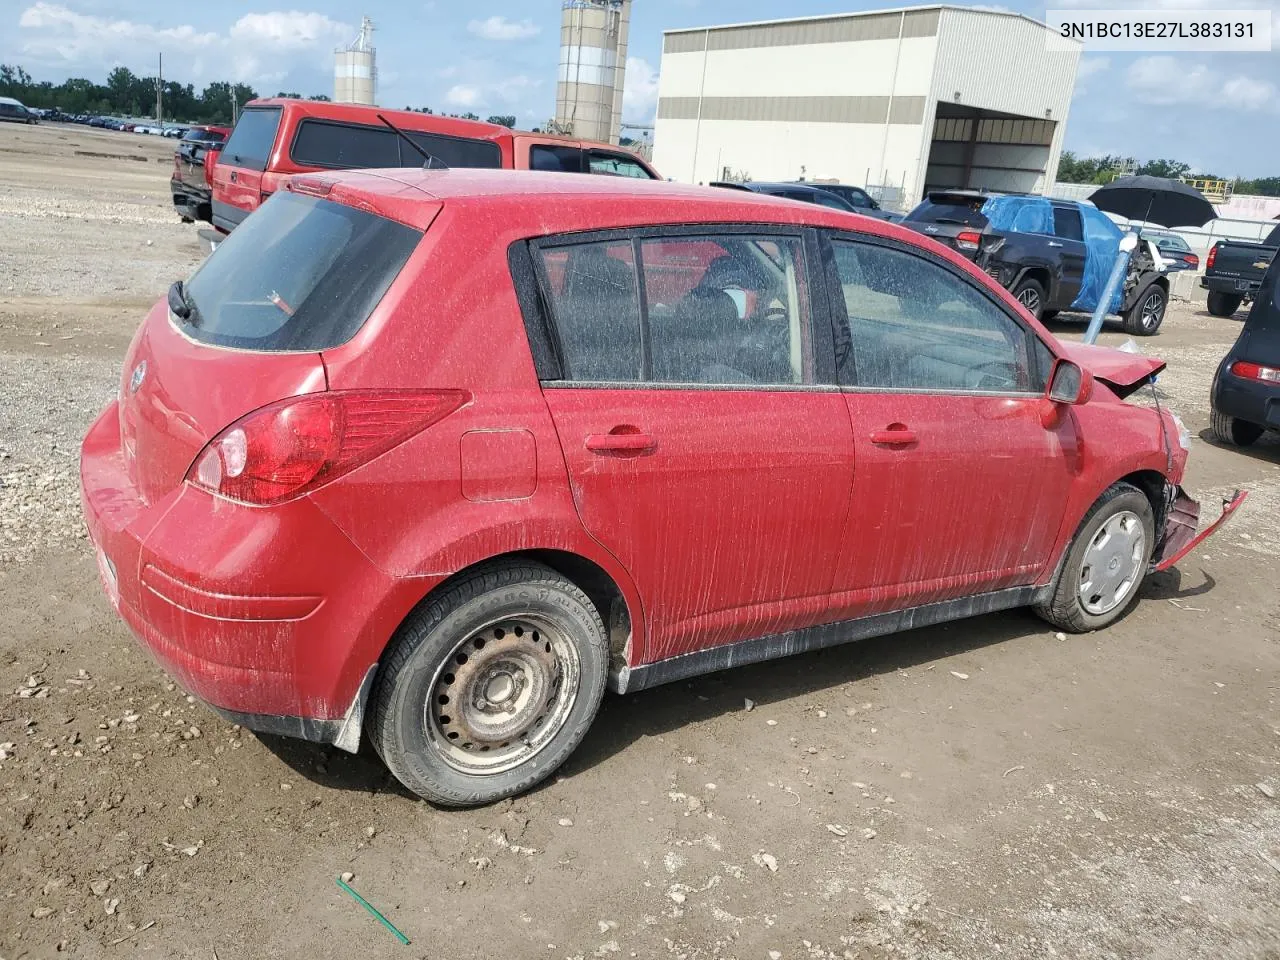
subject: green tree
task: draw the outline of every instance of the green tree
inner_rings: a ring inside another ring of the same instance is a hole
[[[488,122],[494,124],[514,129],[516,125],[516,117],[513,115],[493,115],[488,117]]]
[[[331,102],[331,98],[329,96],[322,94],[315,94],[308,97],[307,100],[322,102]]]

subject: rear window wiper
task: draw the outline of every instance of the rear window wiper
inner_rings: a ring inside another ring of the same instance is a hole
[[[175,316],[193,326],[198,326],[200,321],[200,313],[191,299],[182,280],[177,280],[170,286],[167,296],[167,302],[169,310]]]

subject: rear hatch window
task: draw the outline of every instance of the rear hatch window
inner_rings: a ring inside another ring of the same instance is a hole
[[[941,194],[931,194],[907,216],[906,220],[915,222],[960,225],[981,229],[988,225],[988,219],[981,211],[987,200],[983,197],[969,197]]]
[[[324,351],[346,342],[360,329],[404,266],[423,233],[378,215],[324,199],[279,191],[224,240],[186,284],[183,294],[190,316],[175,320],[187,336],[205,343],[256,351]]]
[[[223,156],[231,165],[259,171],[265,169],[273,147],[281,117],[281,109],[277,107],[263,108],[247,108],[241,114],[225,146]]]

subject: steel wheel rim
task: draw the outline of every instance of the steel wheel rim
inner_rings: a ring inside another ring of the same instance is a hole
[[[1034,315],[1038,313],[1040,302],[1040,298],[1037,292],[1031,288],[1027,288],[1020,292],[1017,297],[1018,302],[1022,304]]]
[[[523,615],[496,619],[475,630],[454,647],[435,672],[424,708],[424,726],[437,755],[454,770],[469,775],[497,775],[515,768],[540,753],[558,735],[577,700],[582,667],[576,648],[564,631],[542,617]]]
[[[1084,611],[1095,616],[1104,615],[1114,610],[1128,599],[1141,579],[1146,559],[1146,534],[1141,519],[1131,511],[1121,511],[1108,519],[1092,538],[1084,553],[1079,578],[1079,598]]]
[[[1159,307],[1162,299],[1156,294],[1151,293],[1145,299],[1141,311],[1141,321],[1144,328],[1149,329],[1158,324],[1160,317]]]

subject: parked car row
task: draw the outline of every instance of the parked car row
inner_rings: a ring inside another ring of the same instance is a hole
[[[741,181],[713,181],[710,186],[731,189],[745,190],[759,194],[775,196],[849,212],[857,213],[892,222],[900,222],[903,216],[882,209],[877,201],[861,188],[847,184],[802,181],[780,182]]]

